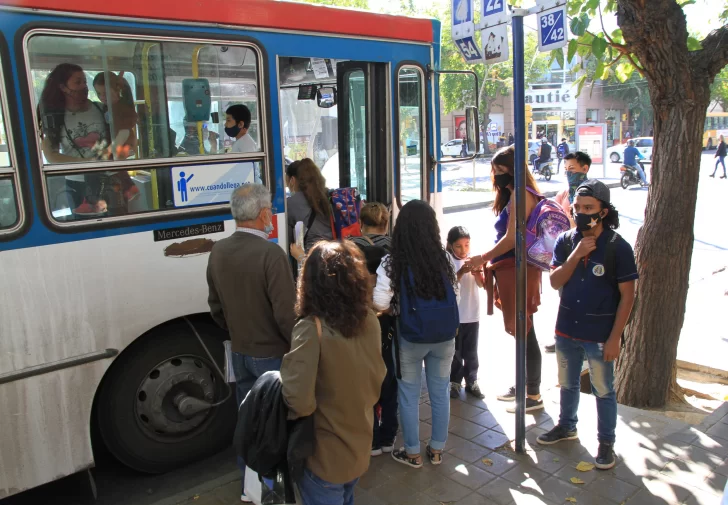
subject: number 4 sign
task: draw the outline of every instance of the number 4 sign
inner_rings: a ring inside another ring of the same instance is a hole
[[[566,26],[566,5],[538,13],[539,50],[545,52],[560,48],[566,45],[568,41],[568,36]]]

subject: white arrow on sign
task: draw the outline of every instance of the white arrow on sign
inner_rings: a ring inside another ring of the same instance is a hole
[[[566,6],[564,5],[553,9],[547,10],[538,13],[538,24],[539,50],[545,52],[564,47],[568,42],[568,31],[566,23]]]
[[[481,30],[481,41],[484,47],[483,52],[483,60],[485,64],[493,64],[503,62],[509,60],[509,49],[507,23],[497,25]]]

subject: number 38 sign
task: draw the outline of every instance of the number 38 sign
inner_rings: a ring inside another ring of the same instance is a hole
[[[539,51],[548,51],[560,48],[566,45],[568,41],[566,18],[566,5],[554,9],[548,10],[538,13]]]

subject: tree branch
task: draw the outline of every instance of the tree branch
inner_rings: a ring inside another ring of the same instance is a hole
[[[728,25],[725,25],[720,28],[712,32],[701,42],[703,49],[699,51],[696,60],[697,66],[708,74],[709,79],[713,79],[728,63]]]
[[[601,0],[598,4],[598,9],[601,27],[607,41],[616,49],[621,52],[626,51],[626,46],[621,44],[615,43],[604,27],[602,11],[601,4]]]

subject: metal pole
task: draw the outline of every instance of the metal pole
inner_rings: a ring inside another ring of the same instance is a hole
[[[516,236],[516,342],[516,452],[525,453],[525,409],[526,387],[526,330],[527,326],[526,315],[526,247],[525,239],[526,207],[526,152],[523,148],[526,144],[524,59],[524,39],[523,14],[514,12],[512,19],[513,53],[514,118],[516,137],[516,141],[514,173]]]

